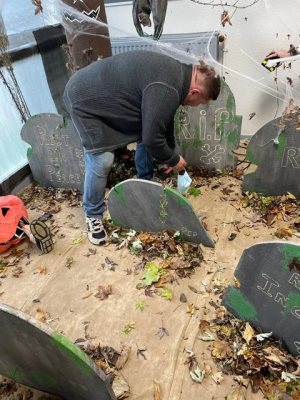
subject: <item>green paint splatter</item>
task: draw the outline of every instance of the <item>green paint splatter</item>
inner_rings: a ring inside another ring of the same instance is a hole
[[[127,200],[124,196],[124,185],[121,183],[120,183],[116,185],[114,190],[112,191],[112,195],[119,200],[121,204],[125,207],[127,207]]]
[[[277,158],[282,158],[283,153],[284,151],[287,146],[287,139],[283,132],[282,132],[279,137],[278,140],[279,140],[279,144],[278,144],[276,149],[274,153],[274,156]]]
[[[112,217],[111,218],[113,225],[118,226],[123,226],[121,224]]]
[[[33,154],[33,148],[31,145],[29,148],[28,146],[27,153],[27,159],[31,158]]]
[[[254,192],[260,194],[265,194],[265,189],[257,187],[247,187],[247,191],[252,192]],[[255,174],[254,172],[252,173],[247,174],[247,176],[250,175]]]
[[[194,130],[195,136],[194,134],[193,148],[201,148],[203,146],[203,142],[200,139],[200,130],[199,126],[196,126]]]
[[[252,163],[256,165],[259,165],[259,161],[257,160],[252,152],[249,148],[248,146],[246,153],[246,159]]]
[[[58,349],[62,354],[69,358],[72,363],[84,374],[92,374],[93,371],[89,364],[90,360],[88,356],[75,345],[70,341],[58,332],[54,332],[52,335],[52,342]]]
[[[6,370],[6,374],[5,375],[10,378],[20,382],[21,381],[23,380],[24,376],[24,374],[20,371],[19,371],[17,367],[14,369],[12,369]]]
[[[230,131],[227,138],[229,144],[235,145],[237,143],[238,139],[238,133],[237,129],[233,129],[235,130]]]
[[[294,307],[297,307],[300,311],[300,294],[294,292],[290,292],[287,298],[286,303],[286,308],[280,313],[284,316],[285,316],[292,311]]]
[[[293,260],[295,258],[300,261],[300,251],[299,246],[291,244],[287,244],[283,243],[279,248],[279,250],[283,257],[282,262],[284,268],[288,268],[288,266]]]
[[[235,115],[233,118],[233,122],[238,125],[241,125],[242,124],[243,116]]]
[[[219,125],[219,129],[220,143],[224,142],[223,141],[224,134],[225,132],[225,125],[226,121],[227,117],[226,119],[226,114],[223,112],[221,115],[221,119]]]
[[[228,87],[227,83],[222,79],[221,80],[220,85],[221,89],[224,89]]]
[[[238,289],[232,286],[229,286],[228,291],[226,295],[225,306],[228,305],[231,309],[235,311],[236,315],[240,318],[244,320],[253,321],[251,322],[257,321],[257,312],[255,308],[243,295]]]
[[[227,101],[226,106],[227,110],[231,113],[233,113],[234,105],[234,97],[232,93],[229,93],[228,98],[227,96]]]
[[[187,140],[183,139],[181,143],[181,146],[183,154],[185,154],[185,153],[189,146],[189,144]]]
[[[29,118],[29,120],[32,120],[37,118],[41,116],[38,114],[36,115],[34,115]]]
[[[66,129],[67,128],[71,120],[70,117],[63,117],[63,125]]]
[[[38,380],[47,385],[52,387],[57,386],[57,382],[54,378],[42,371],[37,371],[32,373]]]
[[[192,206],[185,197],[173,189],[169,187],[165,187],[165,192],[168,199],[172,198],[172,197],[177,199],[177,203],[189,209],[189,210],[193,210]]]

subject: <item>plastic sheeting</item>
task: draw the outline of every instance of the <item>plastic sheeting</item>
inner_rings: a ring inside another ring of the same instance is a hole
[[[0,96],[1,100],[0,115],[0,183],[3,182],[17,171],[27,164],[27,145],[20,139],[20,132],[22,128],[22,122],[9,92],[0,80]],[[31,114],[33,115],[44,112],[56,112],[56,108],[50,93],[46,78],[42,61],[40,55],[37,54],[26,59],[18,61],[13,64],[15,74],[18,82],[26,101]],[[0,17],[2,15],[4,24],[8,35],[21,32],[30,29],[34,29],[45,25],[43,17],[37,16],[34,19],[34,10],[35,8],[31,2],[26,0],[0,0]]]
[[[1,4],[5,4],[3,11],[3,17],[8,36],[9,35],[19,33],[31,29],[36,29],[43,26],[47,25],[44,20],[43,14],[34,15],[35,7],[30,0],[0,0],[0,13],[1,11]]]
[[[19,115],[8,91],[1,82],[0,87],[0,96],[1,100],[0,115],[0,183],[4,181],[22,167],[27,164],[27,146],[20,137],[20,132],[23,125]],[[32,116],[33,115],[45,112],[56,113],[57,111],[50,93],[42,63],[41,56],[37,54],[26,59],[16,62],[13,64],[16,77]]]

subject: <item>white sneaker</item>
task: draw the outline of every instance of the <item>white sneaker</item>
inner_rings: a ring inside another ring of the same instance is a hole
[[[86,221],[88,234],[88,238],[91,243],[95,245],[100,245],[105,243],[107,239],[107,234],[103,226],[103,223],[101,219],[93,218],[86,216]]]

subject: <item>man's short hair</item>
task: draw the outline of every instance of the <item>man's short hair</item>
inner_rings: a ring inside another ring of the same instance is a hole
[[[200,65],[196,65],[197,72],[200,72],[202,76],[201,79],[202,85],[204,86],[206,94],[207,99],[215,100],[218,98],[220,91],[221,85],[221,81],[220,77],[212,67],[208,65],[202,60],[200,60]],[[199,81],[199,76],[196,77],[196,82]]]

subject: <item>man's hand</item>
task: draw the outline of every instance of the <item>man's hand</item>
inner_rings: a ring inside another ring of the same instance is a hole
[[[290,52],[283,49],[279,49],[281,50],[273,50],[266,56],[266,60],[267,59],[274,57],[284,58],[285,57],[290,57]]]
[[[179,172],[185,168],[187,164],[185,160],[184,160],[182,156],[180,156],[180,160],[179,161],[176,165],[172,167],[168,166],[167,167],[165,170],[166,173],[170,173],[171,171],[178,172]]]

